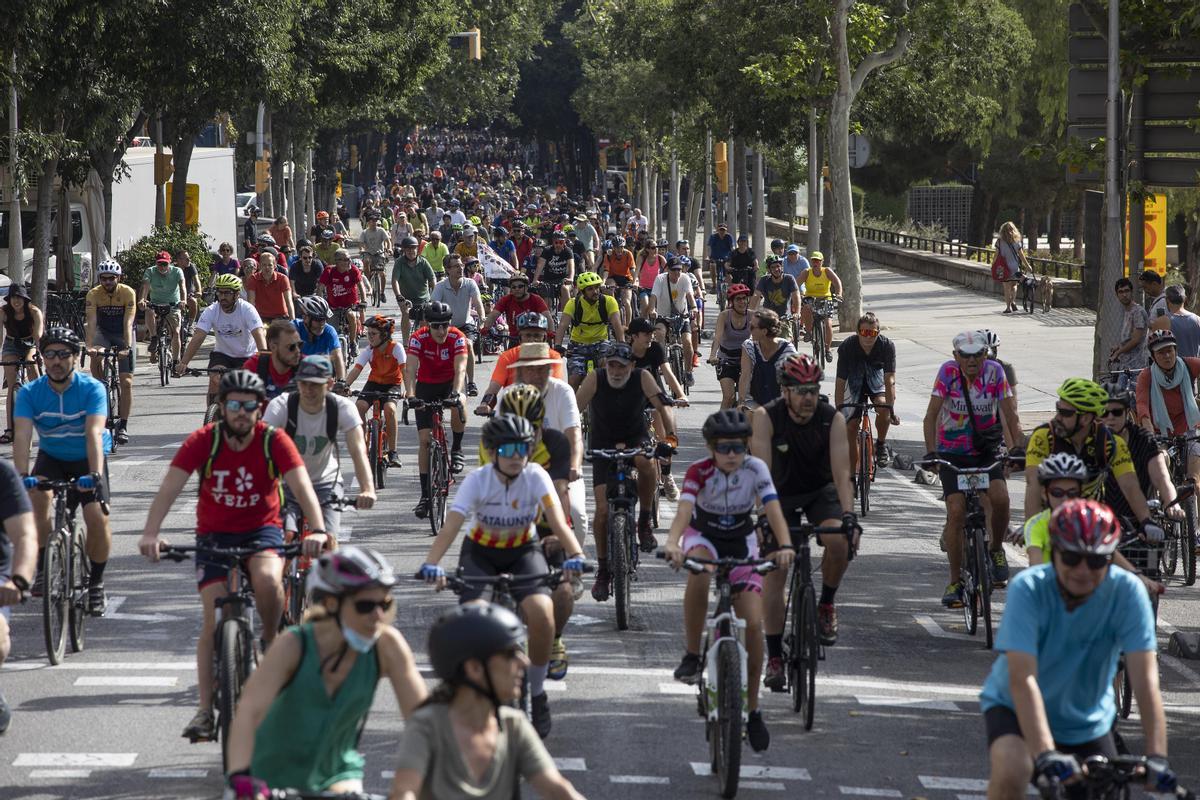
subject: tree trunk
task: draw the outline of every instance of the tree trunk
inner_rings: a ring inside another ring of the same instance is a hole
[[[984,229],[987,220],[985,217],[988,194],[980,182],[976,182],[972,188],[969,231],[967,244],[974,246],[985,246],[988,236]]]
[[[190,132],[182,132],[174,141],[172,150],[174,171],[172,178],[172,197],[168,217],[172,225],[183,226],[185,221],[185,213],[188,174],[190,166],[190,161],[194,148],[194,134]]]
[[[689,183],[691,190],[687,210],[687,222],[685,238],[691,247],[696,259],[703,258],[703,246],[697,248],[695,244],[700,224],[701,206],[704,200],[705,191],[700,181],[695,180],[689,175]]]
[[[1050,213],[1050,221],[1048,235],[1048,250],[1052,257],[1058,256],[1061,251],[1062,225],[1063,199],[1060,192],[1054,197]]]
[[[822,135],[817,112],[814,106],[809,112],[809,126],[808,155],[809,163],[807,192],[808,196],[808,204],[806,244],[807,255],[811,257],[812,253],[820,249],[821,229],[821,211],[823,187],[822,167],[823,159]]]
[[[998,195],[992,194],[989,199],[986,224],[983,230],[984,236],[984,246],[991,246],[994,242],[998,227],[1000,208],[1000,199]]]
[[[53,205],[53,184],[58,165],[58,158],[53,158],[42,161],[37,190],[35,225],[33,239],[32,267],[30,283],[30,290],[34,304],[45,310],[48,279],[48,264],[53,233],[51,217]]]
[[[760,258],[764,258],[770,249],[766,235],[766,219],[764,173],[763,157],[761,153],[761,143],[756,143],[753,158],[753,173],[751,209],[752,211],[753,245]]]
[[[74,271],[72,232],[72,215],[68,187],[65,181],[60,181],[57,203],[58,212],[55,219],[55,228],[56,286],[73,290],[77,288]]]
[[[663,225],[662,199],[663,189],[663,174],[661,169],[655,168],[654,173],[654,181],[652,185],[652,194],[651,203],[653,210],[652,223],[655,239],[661,238]]]
[[[737,139],[734,152],[734,177],[737,199],[737,235],[750,232],[749,215],[749,202],[750,194],[746,164],[746,147],[743,139]]]
[[[1034,209],[1029,212],[1026,216],[1026,222],[1029,228],[1025,232],[1028,238],[1028,251],[1030,254],[1035,253],[1038,249],[1038,243],[1041,231],[1040,232],[1041,215],[1038,210]]]
[[[672,155],[670,166],[670,172],[668,184],[668,193],[667,236],[672,248],[680,236],[681,199],[680,194],[681,190],[679,166],[678,159]]]
[[[1084,257],[1084,229],[1086,222],[1085,206],[1083,189],[1076,193],[1077,199],[1075,212],[1076,216],[1072,253],[1073,258],[1078,261],[1082,261]]]

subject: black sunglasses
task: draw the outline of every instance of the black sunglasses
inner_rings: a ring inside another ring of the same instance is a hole
[[[1072,489],[1052,488],[1047,490],[1048,494],[1055,499],[1060,499],[1064,498],[1073,499],[1078,498],[1082,496],[1082,492],[1077,489]]]
[[[1088,568],[1092,570],[1099,570],[1108,565],[1111,561],[1111,556],[1098,554],[1084,554],[1072,551],[1058,550],[1059,556],[1064,566],[1071,567],[1077,566],[1086,559]]]
[[[439,323],[430,323],[429,326],[432,329],[444,329],[449,327],[449,322],[441,322]]]
[[[1056,405],[1056,413],[1063,418],[1073,418],[1079,411],[1075,408],[1070,406],[1066,407]]]
[[[1126,415],[1127,411],[1123,406],[1122,408],[1106,409],[1102,415],[1104,417],[1121,417]]]
[[[394,606],[394,598],[389,596],[381,600],[354,600],[353,605],[357,613],[364,615],[370,614],[377,608],[385,612],[389,611]]]
[[[714,445],[713,449],[718,453],[727,455],[732,454],[742,454],[746,453],[748,448],[746,442],[719,442]]]

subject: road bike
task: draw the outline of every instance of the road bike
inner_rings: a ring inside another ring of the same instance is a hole
[[[1170,576],[1174,576],[1178,569],[1180,554],[1186,534],[1186,518],[1182,520],[1175,519],[1165,514],[1154,514],[1155,520],[1164,530],[1166,536],[1160,555],[1160,565],[1163,573]],[[1180,507],[1185,508],[1194,502],[1195,487],[1190,481],[1177,488],[1177,497],[1173,504],[1185,504]],[[1159,502],[1156,498],[1148,501],[1148,503],[1155,504]]]
[[[645,447],[629,449],[589,449],[584,452],[589,461],[604,459],[611,461],[606,490],[606,502],[608,507],[607,528],[607,556],[616,611],[617,630],[628,630],[631,610],[631,583],[638,581],[637,570],[640,558],[637,531],[637,516],[636,509],[638,500],[636,457],[652,457],[654,450]]]
[[[155,334],[149,344],[149,352],[152,359],[157,362],[161,387],[169,385],[174,363],[171,347],[171,342],[166,322],[176,307],[170,305],[150,304],[150,310],[155,316]]]
[[[404,415],[403,424],[407,425],[409,408],[415,411],[428,410],[433,414],[432,427],[429,445],[429,478],[430,508],[429,519],[432,535],[436,536],[444,523],[449,493],[455,481],[451,470],[449,448],[445,432],[444,411],[448,409],[458,409],[460,414],[465,415],[461,399],[456,393],[446,398],[438,400],[422,400],[415,398],[407,398],[404,403]]]
[[[74,331],[81,340],[85,339],[86,317],[86,291],[63,290],[63,291],[47,292],[47,305],[45,317],[45,327],[66,327]],[[86,364],[87,350],[81,352],[79,365],[82,369]]]
[[[813,358],[819,365],[833,361],[833,355],[831,350],[832,342],[826,341],[825,321],[830,319],[836,314],[841,301],[839,297],[805,299],[805,302],[811,303],[812,309],[812,329],[811,334]]]
[[[718,779],[722,798],[733,798],[737,792],[740,772],[743,731],[748,719],[747,695],[748,689],[747,651],[745,645],[746,622],[737,617],[733,605],[732,570],[747,566],[762,575],[776,567],[774,561],[757,558],[730,558],[706,559],[689,557],[683,560],[684,569],[699,575],[711,567],[715,570],[717,603],[707,622],[700,657],[703,668],[698,684],[698,711],[705,720],[705,735],[709,745],[711,769]],[[665,558],[664,551],[657,551],[658,558]]]
[[[32,379],[35,379],[44,373],[44,362],[36,343],[29,339],[17,341],[21,348],[26,348],[31,354],[31,358],[13,362],[6,362],[5,366],[15,366],[14,387],[14,392]]]
[[[1175,562],[1181,558],[1184,585],[1191,586],[1196,582],[1197,545],[1195,492],[1187,472],[1188,453],[1192,443],[1200,439],[1200,433],[1190,432],[1182,435],[1156,436],[1155,441],[1165,449],[1169,463],[1171,481],[1177,488],[1180,498],[1180,506],[1184,512],[1184,520],[1169,520],[1167,554],[1168,574],[1175,575]]]
[[[719,260],[710,260],[709,264],[715,271],[715,280],[714,284],[719,311],[724,311],[728,302],[727,295],[729,284],[727,275],[728,259],[721,259]]]
[[[1079,762],[1082,774],[1083,795],[1089,800],[1128,800],[1131,794],[1131,786],[1144,783],[1147,758],[1143,756],[1121,755],[1111,758],[1094,754]],[[1043,800],[1058,800],[1067,796],[1071,788],[1053,780],[1039,779],[1036,785]],[[1158,797],[1172,797],[1176,800],[1194,800],[1194,794],[1182,786],[1178,786],[1172,791]]]
[[[120,365],[122,357],[129,352],[128,348],[121,346],[110,346],[103,348],[98,348],[96,352],[102,360],[102,381],[105,386],[108,408],[106,427],[112,435],[113,449],[117,448],[116,435],[120,418],[119,409],[122,396],[122,390],[120,378]]]
[[[838,406],[839,411],[849,408],[856,411],[850,418],[853,422],[853,428],[848,428],[846,432],[856,438],[858,456],[857,461],[852,467],[855,492],[859,502],[861,516],[867,517],[870,507],[870,489],[875,479],[876,469],[874,430],[869,418],[869,413],[873,410],[877,413],[881,409],[891,413],[892,406],[888,404],[875,405],[866,397],[854,403],[844,403]]]
[[[79,500],[76,479],[66,481],[42,479],[37,484],[37,490],[54,492],[53,523],[39,567],[42,578],[43,629],[50,665],[59,665],[64,659],[68,637],[72,652],[81,652],[85,641],[84,628],[86,617],[90,615],[88,607],[88,592],[90,584],[90,562],[87,557],[83,527],[77,515]]]
[[[365,311],[365,305],[360,303],[352,306],[332,309],[332,316],[330,322],[338,333],[339,345],[342,350],[344,364],[352,364],[358,353],[358,337],[349,335],[347,314],[352,311]]]
[[[371,405],[363,425],[367,449],[368,461],[371,465],[376,489],[382,489],[389,466],[386,442],[386,429],[385,404],[390,401],[404,399],[404,395],[400,390],[380,391],[370,391],[363,390],[350,392],[351,396],[357,396],[361,400]]]
[[[661,317],[660,321],[665,322],[667,329],[667,362],[683,388],[685,396],[689,394],[692,381],[691,364],[685,364],[684,352],[680,340],[681,330],[688,317],[681,315],[667,317]]]
[[[288,559],[285,563],[283,578],[284,598],[283,625],[299,625],[303,620],[303,616],[308,604],[306,589],[306,579],[313,560],[309,556],[299,555]],[[312,533],[307,518],[301,513],[299,532],[293,541],[300,543]],[[355,507],[357,498],[343,498],[331,502],[328,507],[340,511]],[[337,531],[326,530],[332,541],[336,542]],[[326,521],[327,529],[330,522]]]
[[[184,546],[160,544],[161,558],[178,562],[186,560],[189,554],[202,554],[207,558],[224,563],[229,568],[225,578],[226,594],[215,601],[216,621],[213,646],[214,660],[214,687],[213,698],[217,721],[217,737],[222,744],[222,766],[228,768],[228,735],[241,691],[257,664],[258,656],[254,615],[255,602],[250,580],[244,565],[245,560],[267,550],[273,550],[285,558],[298,556],[301,549],[299,544],[253,548],[225,548],[202,545]]]
[[[385,300],[386,284],[386,256],[382,254],[369,256],[370,266],[370,274],[369,279],[372,295],[372,305],[377,308],[382,306]]]
[[[209,402],[207,403],[203,421],[204,426],[221,419],[221,407],[218,401],[216,394],[213,394]],[[218,366],[201,369],[199,368],[188,368],[182,374],[183,376],[196,377],[206,377],[210,374],[216,374],[220,375],[230,370],[226,367]]]

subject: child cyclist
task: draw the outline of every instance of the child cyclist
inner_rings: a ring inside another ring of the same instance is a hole
[[[370,366],[370,376],[363,388],[363,393],[393,391],[399,396],[404,395],[404,366],[407,358],[404,346],[392,340],[395,323],[394,319],[381,315],[376,315],[364,322],[369,346],[360,351],[354,365],[347,374],[345,384],[352,385],[365,367]],[[387,457],[389,467],[400,468],[401,463],[396,451],[397,424],[396,417],[396,399],[389,399],[384,404]],[[360,399],[357,404],[359,413],[365,419],[372,401]]]
[[[752,511],[761,503],[779,547],[771,557],[781,569],[791,565],[795,551],[767,463],[748,454],[748,443],[752,433],[751,423],[739,409],[725,409],[712,414],[704,423],[702,432],[711,456],[689,466],[665,549],[666,559],[677,570],[687,557],[710,558],[757,558],[759,553]],[[749,683],[747,736],[754,751],[765,751],[769,744],[769,733],[757,708],[763,656],[763,634],[762,577],[750,568],[744,567],[732,571],[736,613],[747,623],[745,640],[748,652]],[[686,652],[674,678],[688,684],[695,684],[703,668],[699,654],[702,632],[707,611],[710,577],[708,573],[690,574],[687,579],[684,602]]]

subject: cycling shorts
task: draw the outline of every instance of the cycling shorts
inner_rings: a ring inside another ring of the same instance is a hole
[[[846,391],[845,396],[848,403],[865,398],[873,399],[885,395],[883,369],[875,370],[859,370],[846,379]],[[842,408],[843,415],[849,420],[857,419],[860,415],[858,408]]]
[[[136,343],[132,346],[128,345],[123,335],[106,331],[101,328],[97,328],[94,339],[94,345],[101,348],[114,347],[128,348],[128,352],[118,360],[118,370],[120,374],[133,374],[135,370]]]
[[[756,535],[752,532],[745,537],[725,540],[721,539],[710,540],[697,530],[689,526],[685,530],[681,539],[681,548],[685,554],[698,547],[706,551],[709,558],[714,559],[726,557],[733,558],[759,558],[759,548]],[[752,591],[762,594],[763,577],[749,567],[737,567],[730,572],[731,583],[735,591]]]
[[[938,453],[939,457],[962,467],[977,467],[990,463],[996,459],[992,456],[982,456],[946,453]],[[939,475],[942,485],[943,499],[955,494],[961,494],[962,490],[958,486],[958,471],[953,468],[942,465],[939,470]],[[1004,465],[998,465],[988,473],[989,481],[994,482],[1005,482]]]
[[[835,520],[840,523],[843,512],[835,483],[831,482],[817,490],[799,495],[780,496],[779,500],[784,513],[785,520],[789,526],[799,525],[805,521],[814,526],[830,520]],[[769,555],[779,548],[772,532],[768,529],[764,532],[762,551],[764,555]],[[814,538],[823,546],[822,535],[818,534]]]
[[[716,374],[719,381],[728,379],[733,381],[736,387],[741,375],[741,362],[740,358],[727,358],[722,354],[718,354],[718,362],[716,366]]]
[[[1023,738],[1016,712],[1005,706],[993,706],[983,713],[988,745],[989,749],[998,738],[1008,735],[1013,735]],[[1117,757],[1117,747],[1112,731],[1103,736],[1081,744],[1067,744],[1055,741],[1054,746],[1057,751],[1075,756],[1081,760],[1093,755],[1100,755],[1110,759]],[[1082,782],[1076,785],[1064,787],[1064,796],[1069,800],[1082,800],[1087,796],[1087,784]],[[1030,785],[1034,785],[1033,777]]]
[[[504,573],[516,576],[533,575],[546,575],[550,570],[541,547],[534,542],[514,549],[493,548],[480,545],[469,539],[463,539],[459,564],[462,568],[464,577],[489,577]],[[551,589],[544,584],[531,581],[517,581],[512,588],[512,593],[518,604],[531,595],[551,595]],[[465,588],[458,601],[464,603],[490,596],[491,587],[485,585]]]
[[[276,526],[265,526],[256,530],[245,533],[214,533],[196,537],[196,545],[203,546],[233,548],[249,548],[278,547],[283,545],[283,530]],[[202,590],[207,586],[225,581],[229,571],[229,562],[198,551],[195,555],[195,560],[198,588]],[[277,558],[278,554],[268,550],[264,555]],[[244,559],[243,567],[248,559]]]
[[[65,481],[91,474],[90,465],[88,459],[76,460],[60,460],[43,451],[39,451],[31,474],[51,481]],[[107,458],[105,460],[100,485],[95,492],[80,492],[73,489],[68,491],[68,502],[74,506],[85,506],[98,500],[107,501],[109,497],[109,474]]]
[[[603,367],[603,359],[608,347],[608,342],[599,342],[592,344],[586,344],[570,343],[567,355],[567,363],[568,375],[586,376],[588,370],[587,366],[589,360],[593,362],[593,369],[599,369]]]
[[[6,537],[0,537],[0,583],[7,582],[12,575],[13,545],[11,541]],[[11,607],[7,606],[0,606],[0,617],[6,620],[10,620]]]
[[[607,279],[612,281],[618,287],[623,288],[629,286],[631,282],[631,276],[624,276],[609,274]]]
[[[321,509],[325,532],[336,535],[340,529],[341,510],[339,505],[345,494],[340,476],[334,483],[314,484],[313,489]],[[284,530],[289,533],[294,533],[300,530],[303,513],[299,503],[285,483],[284,488],[284,505],[283,512]]]
[[[415,396],[421,400],[442,400],[448,397],[453,391],[453,381],[433,384],[423,383],[418,381],[415,388]],[[416,426],[418,430],[429,429],[433,428],[433,411],[423,408],[415,411]],[[453,413],[451,410],[443,413]]]
[[[208,364],[208,368],[222,367],[231,370],[238,369],[242,369],[246,359],[245,357],[232,356],[214,351],[210,353]]]
[[[5,338],[2,349],[0,349],[0,355],[7,357],[11,357],[11,360],[26,360],[31,353],[34,347],[33,343],[27,344],[21,340],[9,336]]]

